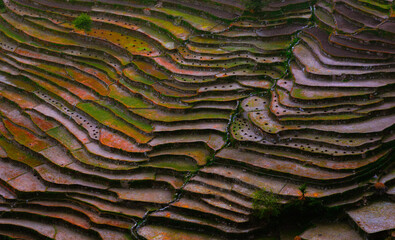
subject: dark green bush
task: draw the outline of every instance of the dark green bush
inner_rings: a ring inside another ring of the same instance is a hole
[[[81,15],[76,18],[73,22],[73,25],[78,29],[84,30],[86,31],[90,31],[92,26],[92,21],[89,15],[82,13]]]

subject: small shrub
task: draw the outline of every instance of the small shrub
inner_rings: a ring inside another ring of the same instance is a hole
[[[306,188],[307,190],[307,186],[308,185],[304,184],[302,185],[298,188],[301,192],[302,195],[301,195],[299,199],[301,200],[305,200],[305,195],[307,192]]]
[[[73,22],[73,25],[78,29],[84,30],[86,31],[90,31],[92,26],[92,21],[89,15],[82,13],[81,15],[76,18]]]
[[[263,189],[254,192],[252,196],[253,198],[253,208],[255,212],[255,214],[258,218],[263,219],[263,218],[267,219],[271,217],[275,217],[279,215],[281,212],[281,205],[277,196],[272,192],[268,192]]]

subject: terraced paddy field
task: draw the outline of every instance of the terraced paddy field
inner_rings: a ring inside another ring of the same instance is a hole
[[[285,0],[281,1],[211,0],[0,0],[0,239],[101,239],[105,240],[152,239],[258,239],[265,240],[320,239],[390,239],[395,236],[395,153],[395,13],[393,0]],[[78,29],[72,22],[85,12],[91,19],[90,29]]]

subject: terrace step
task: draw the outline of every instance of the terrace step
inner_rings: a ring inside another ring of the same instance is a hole
[[[364,60],[377,60],[375,61],[385,60],[389,58],[385,56],[371,55],[370,55],[357,52],[349,51],[343,48],[339,48],[330,44],[329,39],[329,34],[324,31],[324,30],[317,28],[306,28],[308,29],[304,29],[304,32],[312,37],[319,42],[321,47],[324,52],[331,56],[339,58],[346,58]]]
[[[159,237],[168,237],[175,240],[180,240],[188,238],[199,240],[219,240],[223,238],[214,237],[211,235],[200,233],[193,232],[166,227],[155,225],[146,225],[138,229],[138,234],[149,240],[151,240],[155,239]]]
[[[311,74],[322,75],[329,75],[334,76],[343,74],[346,75],[366,75],[374,71],[363,70],[335,69],[329,68],[324,66],[317,61],[316,61],[314,56],[307,48],[300,44],[296,46],[295,46],[293,50],[293,52],[297,60],[306,68],[305,71]],[[385,73],[394,72],[394,69],[388,68],[384,69],[379,69],[375,71]]]
[[[311,179],[320,181],[340,179],[349,177],[352,174],[346,173],[342,173],[336,172],[310,167],[305,166],[283,160],[279,160],[273,159],[266,157],[250,152],[233,149],[225,148],[220,151],[216,156],[223,159],[235,161],[240,164],[244,164],[250,166],[261,168],[261,170],[265,169],[267,171],[273,171],[274,174],[283,175],[295,175],[299,177],[309,178]],[[242,158],[236,157],[241,155],[243,156]]]
[[[40,201],[34,200],[36,201],[31,201],[30,204],[46,207],[59,208],[68,208],[80,213],[89,218],[89,219],[92,223],[99,224],[104,224],[120,228],[127,229],[127,228],[132,227],[133,223],[127,222],[123,220],[117,220],[113,218],[106,217],[98,215],[96,209],[95,211],[95,207],[89,208],[86,207],[88,206],[80,206],[74,202],[73,201],[69,202],[63,201]]]
[[[395,208],[394,203],[386,201],[378,201],[380,202],[375,202],[366,206],[348,211],[347,212],[348,215],[356,224],[367,236],[377,234],[383,231],[394,229],[395,220],[394,217],[395,216],[394,211]]]
[[[79,202],[86,204],[90,206],[101,210],[102,211],[112,214],[118,214],[126,216],[129,219],[134,219],[136,220],[143,217],[145,213],[144,208],[134,208],[136,209],[121,206],[117,206],[113,203],[110,203],[106,201],[93,198],[88,198],[81,196],[76,196],[72,198]]]
[[[376,97],[367,99],[344,100],[342,99],[337,101],[327,102],[317,102],[313,105],[307,102],[303,102],[297,101],[290,97],[290,93],[280,88],[276,88],[276,92],[278,96],[278,102],[282,105],[286,107],[292,108],[299,109],[299,113],[302,112],[300,109],[304,109],[304,111],[310,111],[316,108],[321,109],[327,110],[327,112],[335,110],[336,112],[336,108],[346,106],[354,107],[355,106],[360,107],[372,105],[379,103],[384,100]],[[290,85],[290,81],[279,80],[278,82],[279,86]]]
[[[359,87],[369,88],[380,87],[393,84],[393,80],[385,78],[377,78],[373,81],[369,81],[365,79],[357,80],[349,80],[345,79],[344,81],[327,81],[316,79],[306,76],[298,65],[292,62],[291,67],[292,73],[295,79],[295,84],[305,87],[315,87],[319,86],[323,87],[338,88],[351,89]]]
[[[186,12],[171,8],[156,7],[151,9],[151,10],[160,12],[176,18],[180,18],[184,21],[189,24],[194,28],[198,30],[205,31],[207,31],[215,33],[223,31],[227,29],[227,27],[226,26],[211,20],[207,18],[204,18],[200,16],[192,14],[190,14]]]
[[[233,234],[237,234],[246,233],[254,230],[255,229],[250,229],[242,230],[229,226],[225,224],[221,224],[218,222],[206,218],[202,218],[198,216],[193,217],[189,215],[180,214],[180,213],[174,211],[166,210],[164,211],[156,212],[151,215],[152,219],[153,218],[163,219],[164,221],[173,222],[180,224],[180,222],[185,225],[198,225],[204,227],[208,227],[212,229],[214,228],[215,229],[225,233]]]
[[[92,103],[81,103],[76,106],[89,115],[94,119],[100,123],[118,131],[134,139],[136,142],[144,144],[151,140],[151,137],[145,134],[141,133],[136,129],[132,126],[128,124],[124,121],[114,116],[111,112]]]
[[[327,56],[321,52],[320,46],[316,39],[307,34],[301,34],[301,39],[305,42],[308,47],[321,62],[326,65],[337,66],[346,67],[344,66],[351,67],[355,67],[353,68],[361,67],[362,69],[367,67],[384,66],[390,64],[386,62],[382,63],[368,63],[357,61],[342,61],[338,59],[331,58]]]
[[[170,132],[174,131],[189,130],[202,130],[206,129],[210,130],[214,130],[222,132],[226,132],[227,124],[226,122],[222,121],[215,121],[217,122],[209,121],[199,121],[201,122],[181,123],[170,124],[166,123],[155,123],[154,126],[154,131],[157,132],[165,132],[169,131]]]
[[[304,239],[310,240],[314,239],[319,238],[323,240],[335,239],[344,240],[350,239],[361,240],[363,239],[357,232],[348,225],[345,223],[319,223],[314,227],[309,229],[302,233],[301,236]]]
[[[225,142],[222,135],[211,133],[213,134],[199,134],[180,136],[181,135],[167,136],[159,136],[152,140],[149,144],[152,146],[156,146],[168,144],[173,143],[190,143],[201,142],[207,144],[210,148],[214,150],[218,150],[224,146]]]
[[[232,206],[238,210],[231,209],[232,212],[240,213],[240,210],[237,208],[243,209],[247,211],[252,209],[252,204],[247,200],[246,200],[244,196],[237,192],[236,184],[232,184],[231,187],[234,187],[234,192],[230,192],[230,189],[222,190],[224,189],[218,189],[218,187],[209,185],[205,182],[211,182],[210,180],[204,179],[198,179],[202,182],[199,182],[195,177],[193,183],[188,183],[183,189],[189,193],[195,194],[199,194],[202,199],[205,198],[211,200],[217,196],[224,202],[228,204],[228,207]],[[246,215],[246,212],[242,212],[242,214]],[[205,202],[209,202],[207,199]],[[250,190],[251,194],[253,192]]]
[[[172,149],[166,149],[154,151],[152,151],[147,155],[151,158],[154,157],[167,155],[170,156],[179,156],[177,155],[183,156],[187,156],[193,158],[199,166],[205,165],[209,159],[211,154],[211,152],[203,147],[194,146],[196,147],[191,147]]]
[[[92,10],[96,12],[104,12],[107,14],[113,14],[119,16],[128,17],[132,19],[136,19],[145,21],[157,26],[159,28],[164,30],[165,31],[170,33],[171,35],[180,40],[187,40],[188,36],[192,33],[186,28],[181,26],[177,26],[173,23],[164,19],[159,18],[152,16],[143,15],[120,10],[110,9],[105,9],[98,7],[93,7]]]

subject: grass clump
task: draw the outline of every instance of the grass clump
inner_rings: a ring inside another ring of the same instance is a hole
[[[83,13],[77,17],[73,22],[73,24],[76,28],[81,30],[90,31],[92,26],[92,21],[89,15]]]
[[[278,216],[281,212],[281,205],[279,200],[277,196],[272,192],[265,191],[264,189],[260,189],[260,190],[255,191],[252,196],[253,200],[253,208],[257,217],[261,219],[269,219],[269,218]]]

